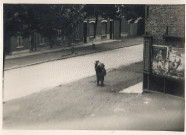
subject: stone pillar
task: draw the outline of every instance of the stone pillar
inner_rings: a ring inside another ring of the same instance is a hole
[[[142,36],[144,37],[144,42],[143,57],[143,91],[146,90],[150,89],[149,88],[150,83],[149,79],[151,72],[151,54],[153,38],[151,35],[146,35]]]

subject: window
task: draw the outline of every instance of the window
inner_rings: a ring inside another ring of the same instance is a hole
[[[107,34],[107,23],[105,22],[102,23],[101,31],[101,35],[103,35]]]
[[[22,48],[23,46],[23,40],[22,36],[17,36],[17,48]]]
[[[89,26],[89,36],[94,36],[94,31],[95,23],[90,23]]]

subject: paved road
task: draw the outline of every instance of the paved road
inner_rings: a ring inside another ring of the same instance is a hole
[[[49,89],[56,86],[72,82],[95,74],[94,68],[94,64],[95,60],[99,60],[105,63],[106,67],[107,71],[108,70],[119,67],[123,65],[128,65],[135,62],[142,61],[143,49],[143,44],[139,45],[109,51],[92,54],[83,56],[76,57],[62,60],[54,61],[36,65],[22,68],[5,71],[4,76],[4,101],[5,101],[25,96],[43,90]]]
[[[184,131],[184,126],[185,102],[183,98],[157,93],[150,93],[150,92],[141,94],[135,93],[130,93],[132,88],[134,88],[136,93],[142,87],[138,87],[143,77],[142,73],[143,71],[143,62],[139,62],[130,65],[122,67],[107,73],[105,80],[105,87],[98,87],[96,84],[95,76],[87,77],[71,83],[63,85],[44,91],[21,98],[9,101],[3,104],[3,128],[7,130],[80,130],[140,130],[163,131]]]

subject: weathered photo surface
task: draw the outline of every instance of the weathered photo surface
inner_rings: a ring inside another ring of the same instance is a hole
[[[3,3],[3,88],[2,92],[3,98],[3,129],[8,130],[94,130],[149,131],[175,131],[184,132],[185,104],[185,10],[185,4],[179,4],[175,5],[171,4],[48,4],[42,3],[38,4],[10,3]]]

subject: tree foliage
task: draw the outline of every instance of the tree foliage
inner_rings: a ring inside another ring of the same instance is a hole
[[[4,7],[4,31],[6,34],[13,35],[18,32],[22,31],[23,29],[22,21],[21,17],[23,16],[23,9],[21,5],[15,5],[17,6],[10,4],[5,4]]]
[[[74,31],[73,31],[78,24],[83,21],[85,15],[86,15],[83,9],[85,5],[77,4],[70,5],[66,4],[60,5],[62,4],[5,4],[4,7],[4,33],[9,33],[9,35],[7,36],[15,35],[19,32],[21,34],[25,37],[34,34],[34,32],[37,32],[45,36],[49,37],[49,40],[56,36],[58,34],[58,30],[61,30],[61,33],[65,35],[73,35]],[[31,45],[33,48],[34,40],[33,43],[31,38],[31,40]]]
[[[8,42],[7,38],[13,35],[17,35],[17,33],[25,37],[32,35],[31,38],[33,42],[31,42],[33,48],[34,44],[33,37],[35,31],[45,36],[49,37],[51,39],[57,35],[59,29],[61,30],[61,34],[66,35],[70,38],[69,42],[74,35],[74,31],[78,24],[80,24],[86,18],[95,17],[95,23],[94,38],[96,35],[96,31],[98,19],[99,15],[100,16],[106,19],[109,18],[114,19],[119,18],[124,16],[128,20],[134,21],[136,19],[140,16],[144,19],[144,5],[130,5],[100,4],[87,4],[85,5],[81,4],[4,4],[4,40]]]
[[[112,18],[112,19],[116,18],[118,14],[117,11],[118,10],[116,6],[117,5],[111,4],[89,4],[85,5],[84,9],[87,14],[86,13],[86,17],[93,17],[100,16],[104,18]]]
[[[96,35],[96,31],[97,27],[98,17],[100,16],[106,19],[108,18],[113,19],[119,19],[123,17],[127,20],[132,20],[129,22],[133,23],[137,18],[141,17],[142,19],[144,18],[145,6],[143,5],[138,5],[120,4],[89,4],[85,5],[84,9],[87,14],[86,13],[86,18],[93,17],[95,17],[96,22],[95,20],[94,38]]]
[[[140,17],[144,20],[145,14],[145,5],[133,5],[127,4],[123,4],[121,5],[117,5],[118,8],[120,13],[119,13],[121,17],[123,17],[127,20],[131,20],[131,23],[133,23],[136,19]]]
[[[117,5],[111,4],[106,4],[108,5],[102,4],[88,4],[86,5],[85,5],[84,9],[86,13],[86,18],[94,17],[95,19],[94,34],[94,39],[96,36],[96,32],[98,20],[99,16],[105,18],[105,19],[109,18],[114,19],[118,17],[119,15],[117,11],[118,10],[116,6]]]
[[[72,29],[77,26],[80,22],[82,22],[85,17],[87,18],[92,17],[96,17],[100,16],[104,18],[109,18],[114,19],[123,16],[128,20],[132,19],[133,20],[134,20],[141,16],[143,19],[144,17],[144,5],[129,5],[125,4],[121,5],[109,4],[88,4],[84,5],[80,4],[73,4],[71,5],[65,4],[14,4],[4,4],[4,25],[5,31],[9,31],[12,35],[13,34],[17,32],[30,32],[34,30],[39,32],[45,35],[52,35],[56,34],[56,30],[61,29],[62,29],[64,34],[68,34],[72,33]]]
[[[44,35],[49,36],[57,34],[57,30],[61,29],[64,34],[70,34],[72,33],[72,29],[78,25],[79,23],[83,21],[85,15],[85,11],[84,13],[83,10],[84,5],[75,5],[77,4],[71,5],[50,4],[41,4],[37,5],[33,4],[15,4],[13,5],[9,4],[5,4],[4,7],[4,25],[6,29],[12,33],[17,32],[15,31],[26,32],[36,31]]]
[[[66,35],[72,34],[73,29],[81,22],[82,22],[84,18],[94,17],[98,20],[99,15],[100,16],[104,18],[109,18],[114,19],[123,16],[128,20],[132,19],[133,20],[134,20],[141,16],[143,19],[144,17],[144,5],[128,5],[122,4],[124,5],[106,4],[88,4],[84,5],[80,4],[74,4],[70,5],[66,4],[14,4],[4,4],[4,27],[5,31],[7,31],[12,35],[18,32],[22,32],[25,36],[26,35],[30,34],[32,31],[36,31],[44,35],[49,36],[54,35],[56,34],[58,29],[61,29],[63,34],[68,34]]]

